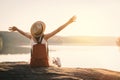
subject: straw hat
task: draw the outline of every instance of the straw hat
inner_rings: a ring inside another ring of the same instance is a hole
[[[32,24],[34,25],[31,26],[31,30],[30,30],[32,35],[34,36],[32,37],[37,37],[41,35],[41,33],[42,35],[44,31],[46,26],[44,22],[40,21],[38,21]]]

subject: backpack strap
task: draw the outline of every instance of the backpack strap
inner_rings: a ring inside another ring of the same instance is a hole
[[[41,36],[36,38],[38,44],[41,44],[43,39],[44,35]]]

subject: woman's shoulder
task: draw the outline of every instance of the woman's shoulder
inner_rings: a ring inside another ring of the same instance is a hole
[[[50,34],[44,34],[44,37],[43,37],[46,41],[50,38],[49,35]]]

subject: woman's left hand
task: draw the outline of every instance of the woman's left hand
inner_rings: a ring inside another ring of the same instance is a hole
[[[17,29],[17,27],[15,26],[9,27],[9,30],[12,31],[16,31]]]

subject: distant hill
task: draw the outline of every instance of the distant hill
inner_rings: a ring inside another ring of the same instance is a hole
[[[116,44],[116,37],[110,36],[65,36],[67,37],[61,36],[54,36],[48,40],[48,44],[51,45],[72,45],[87,46],[115,46]],[[26,53],[30,52],[30,47],[21,47],[24,46],[30,46],[30,40],[23,36],[17,32],[10,32],[4,31],[0,31],[0,53]]]
[[[116,43],[117,37],[111,36],[68,36],[64,37],[61,37],[62,42],[65,46],[65,44],[68,45],[66,44],[70,45],[74,45],[85,46],[116,46]]]
[[[1,53],[24,53],[22,52],[28,53],[29,49],[25,48],[22,48],[21,45],[29,45],[30,44],[28,39],[16,32],[11,32],[1,31],[0,33],[0,37],[2,42],[0,42],[2,44],[1,48],[2,48],[0,52]]]

